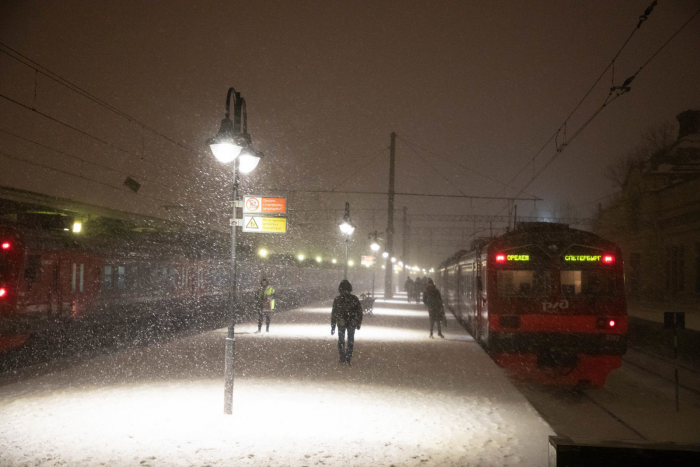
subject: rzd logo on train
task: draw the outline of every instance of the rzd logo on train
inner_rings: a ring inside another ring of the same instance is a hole
[[[543,311],[555,311],[559,309],[568,309],[569,305],[569,304],[568,300],[561,300],[557,302],[542,301]]]

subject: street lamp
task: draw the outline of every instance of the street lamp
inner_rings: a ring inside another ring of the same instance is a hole
[[[343,235],[345,235],[345,254],[344,275],[344,279],[347,280],[348,260],[348,246],[350,234],[351,236],[355,229],[352,223],[350,216],[350,207],[349,202],[346,202],[345,211],[342,222],[338,225]]]
[[[224,414],[232,414],[234,376],[235,326],[235,309],[237,301],[236,292],[237,285],[236,268],[237,203],[239,199],[239,180],[238,169],[244,173],[249,173],[255,168],[263,154],[253,149],[251,137],[247,132],[247,113],[245,99],[232,87],[227,91],[225,117],[221,122],[220,130],[216,136],[206,141],[216,159],[223,164],[233,163],[233,218],[231,234],[231,260],[232,264],[231,283],[231,296],[225,352],[225,391]],[[230,105],[232,95],[234,99],[234,120],[230,120]],[[263,257],[268,253],[261,249],[260,253]]]
[[[387,257],[388,259],[389,253],[385,251],[385,252],[382,253],[382,256],[385,260]]]
[[[263,248],[261,249],[260,249],[258,253],[260,257],[264,258],[267,257],[268,253],[269,252],[265,249]]]
[[[318,256],[316,258],[316,262],[319,263],[323,262],[322,261],[322,257]]]
[[[381,247],[378,242],[379,238],[379,232],[375,230],[369,234],[368,238],[373,240],[370,246],[371,250],[375,253],[379,251]],[[372,295],[374,298],[375,292],[375,280],[376,272],[378,261],[374,261],[373,266],[372,283]],[[374,253],[372,256],[373,260],[374,260]]]

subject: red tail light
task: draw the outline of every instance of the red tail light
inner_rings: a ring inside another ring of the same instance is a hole
[[[504,263],[506,260],[506,256],[503,254],[497,254],[495,258],[495,261],[498,263]]]
[[[0,298],[4,297],[7,293],[6,289],[4,288],[0,288]]]
[[[609,320],[608,322],[608,326],[611,328],[615,327],[616,323],[615,320]]]
[[[596,320],[596,327],[599,329],[612,329],[616,327],[618,322],[614,319],[601,317]]]
[[[603,263],[608,264],[614,264],[615,260],[614,256],[612,255],[604,255],[603,258]]]
[[[3,250],[7,250],[10,249],[11,245],[9,242],[3,242],[2,245],[1,244]]]

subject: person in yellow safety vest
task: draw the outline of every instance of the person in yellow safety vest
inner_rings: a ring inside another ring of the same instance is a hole
[[[268,285],[268,280],[264,277],[261,281],[261,286],[257,293],[256,299],[258,312],[258,330],[255,332],[260,334],[263,321],[263,317],[265,317],[266,325],[266,332],[269,332],[270,321],[272,312],[274,311],[275,303],[275,289]]]

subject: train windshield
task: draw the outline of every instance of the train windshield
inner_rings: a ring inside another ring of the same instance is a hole
[[[561,294],[567,297],[590,296],[611,296],[615,294],[615,277],[614,272],[610,270],[592,269],[582,269],[580,270],[566,270],[560,272],[561,288]]]
[[[514,297],[538,297],[547,296],[550,289],[551,279],[551,275],[550,271],[541,269],[533,270],[517,269],[519,270],[497,270],[497,290],[498,296],[503,298]]]

